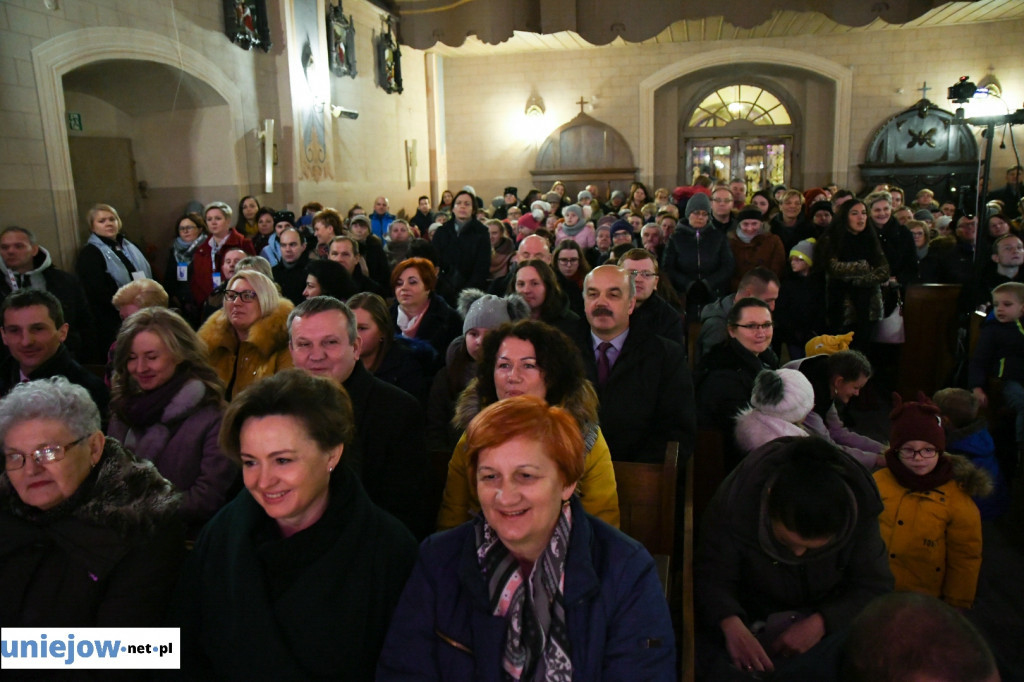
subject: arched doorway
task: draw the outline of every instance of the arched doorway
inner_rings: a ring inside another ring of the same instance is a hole
[[[697,104],[701,93],[706,94],[710,82],[716,87],[747,82],[768,86],[773,93],[782,94],[794,103],[789,113],[798,123],[794,133],[791,182],[799,185],[828,178],[844,185],[850,171],[849,131],[852,94],[852,70],[822,57],[794,50],[751,46],[739,46],[696,54],[664,67],[641,82],[639,89],[640,121],[639,165],[641,178],[651,186],[669,186],[689,176],[685,154],[680,152],[681,118]]]
[[[57,229],[52,238],[61,261],[67,266],[72,263],[82,236],[70,154],[64,77],[69,76],[73,87],[89,89],[76,82],[76,70],[86,68],[78,76],[89,76],[89,67],[97,65],[102,76],[109,76],[102,64],[144,62],[170,69],[208,88],[205,101],[210,104],[216,100],[225,109],[221,119],[224,125],[215,135],[230,175],[220,181],[225,185],[242,186],[246,164],[245,146],[237,143],[244,137],[244,111],[240,89],[221,69],[199,53],[159,34],[134,29],[109,27],[84,29],[63,34],[37,46],[32,52]],[[152,137],[154,144],[181,145],[182,139],[166,134]],[[187,183],[194,168],[183,168],[181,172]],[[154,94],[149,89],[132,93],[137,98]],[[109,104],[112,90],[99,98]]]

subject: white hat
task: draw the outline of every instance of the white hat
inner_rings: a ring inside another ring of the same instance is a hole
[[[763,370],[756,376],[751,397],[751,405],[758,410],[770,416],[777,417],[791,423],[797,423],[803,420],[814,406],[814,391],[808,379],[800,371],[791,369],[781,369],[777,370]]]

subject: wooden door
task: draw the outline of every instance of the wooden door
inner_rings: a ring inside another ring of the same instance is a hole
[[[80,225],[80,240],[84,242],[89,230],[84,223],[85,215],[94,204],[103,203],[113,206],[120,216],[127,235],[138,245],[141,241],[141,223],[135,166],[131,140],[127,138],[70,136],[68,140]]]

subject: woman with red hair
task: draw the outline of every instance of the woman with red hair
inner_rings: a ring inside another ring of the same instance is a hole
[[[395,612],[377,670],[377,680],[432,679],[443,680],[490,679],[622,679],[675,680],[675,650],[671,621],[652,558],[642,546],[612,527],[586,513],[574,493],[584,470],[583,439],[575,419],[560,407],[549,407],[540,397],[523,395],[491,404],[472,421],[466,433],[471,472],[483,513],[457,528],[427,538]]]

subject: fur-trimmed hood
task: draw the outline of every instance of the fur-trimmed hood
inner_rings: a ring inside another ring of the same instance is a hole
[[[994,484],[991,476],[985,469],[975,466],[966,456],[946,453],[942,456],[949,458],[952,465],[954,479],[965,493],[972,497],[988,497],[993,492]]]
[[[52,509],[44,511],[24,504],[6,475],[0,475],[0,508],[28,522],[44,525],[54,520],[71,517],[90,524],[115,531],[121,538],[139,534],[150,536],[156,528],[167,522],[176,515],[180,502],[180,495],[174,491],[172,484],[161,476],[152,463],[138,459],[113,439],[106,439],[101,459],[72,496]]]
[[[287,348],[288,342],[287,318],[294,306],[288,299],[282,298],[274,311],[256,321],[250,329],[246,342],[254,346],[261,356],[267,358],[283,348]],[[223,308],[214,313],[202,326],[198,332],[199,337],[204,341],[211,352],[218,348],[224,348],[233,353],[238,345],[238,338],[225,313]]]

